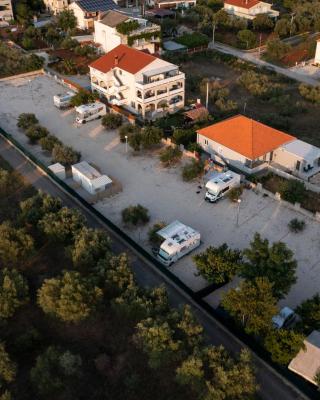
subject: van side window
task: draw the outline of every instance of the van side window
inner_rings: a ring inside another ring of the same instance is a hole
[[[224,188],[221,192],[221,194],[224,193],[229,190],[229,187]]]

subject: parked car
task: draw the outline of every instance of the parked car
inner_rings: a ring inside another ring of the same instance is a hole
[[[272,318],[272,322],[275,329],[287,328],[288,327],[296,320],[297,316],[294,311],[290,308],[289,307],[285,307],[280,310],[279,314],[278,314],[273,317]]]

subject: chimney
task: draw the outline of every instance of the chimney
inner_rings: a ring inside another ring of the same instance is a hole
[[[114,65],[115,67],[118,66],[119,59],[117,55],[116,54],[114,61]]]
[[[102,12],[100,11],[98,11],[98,21],[101,21],[103,16]]]

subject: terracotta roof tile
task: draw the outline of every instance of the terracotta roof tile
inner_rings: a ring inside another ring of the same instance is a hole
[[[256,0],[225,0],[225,4],[228,4],[243,8],[249,9],[255,6],[261,2],[262,1]]]
[[[295,137],[253,120],[241,115],[230,118],[197,131],[197,133],[206,137],[242,155],[251,160],[254,160],[262,156],[284,144],[292,141],[296,139]]]
[[[158,58],[151,55],[141,51],[132,48],[125,45],[120,45],[115,48],[89,65],[91,67],[105,73],[109,71],[115,67],[116,61],[119,68],[132,74],[135,74]]]

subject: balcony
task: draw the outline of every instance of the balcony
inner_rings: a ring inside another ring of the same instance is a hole
[[[179,71],[173,76],[169,76],[159,77],[159,79],[149,82],[143,81],[145,82],[136,82],[136,89],[141,90],[145,90],[150,88],[154,88],[160,85],[167,84],[172,83],[170,82],[175,82],[178,80],[185,79],[185,74]]]

